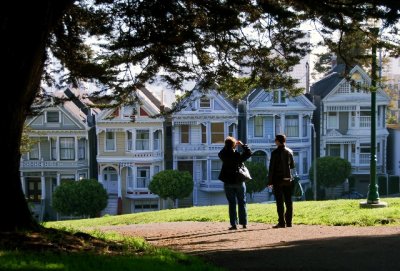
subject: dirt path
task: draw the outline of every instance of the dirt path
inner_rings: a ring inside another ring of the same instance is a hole
[[[295,225],[291,228],[273,229],[271,225],[256,223],[251,223],[247,229],[239,229],[235,231],[230,231],[226,222],[222,223],[208,222],[173,222],[169,223],[160,223],[105,227],[99,229],[115,231],[128,235],[144,237],[149,243],[157,246],[168,247],[186,253],[199,256],[217,266],[224,267],[228,270],[360,270],[364,271],[371,270],[400,270],[400,227],[390,227],[386,226],[376,227],[359,227],[343,226],[339,227]]]

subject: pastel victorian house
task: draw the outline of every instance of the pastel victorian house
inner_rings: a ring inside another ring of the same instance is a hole
[[[188,171],[192,174],[194,182],[194,189],[192,195],[185,199],[179,201],[179,207],[224,204],[226,203],[226,198],[223,192],[223,183],[217,179],[222,165],[218,155],[219,151],[223,148],[226,136],[237,136],[238,116],[238,112],[235,104],[225,96],[212,89],[205,91],[195,87],[191,95],[181,102],[184,107],[184,109],[172,115],[172,132],[173,168],[179,170],[184,170]]]
[[[98,168],[98,179],[107,191],[109,196],[108,206],[102,213],[109,214],[118,214],[157,210],[161,208],[159,197],[149,191],[148,186],[153,175],[164,169],[164,148],[163,131],[164,119],[151,117],[160,113],[161,103],[148,89],[142,88],[135,92],[140,102],[133,105],[128,105],[102,111],[97,117],[96,125],[98,152],[97,156]]]
[[[246,131],[247,142],[253,153],[251,160],[263,163],[268,169],[271,152],[276,148],[274,139],[276,134],[285,134],[287,138],[287,146],[293,150],[297,173],[301,179],[301,183],[306,187],[309,183],[308,173],[312,160],[312,146],[311,142],[312,134],[310,123],[315,107],[303,94],[295,97],[288,97],[283,89],[267,91],[258,87],[248,95],[246,101],[245,113],[247,126]],[[263,192],[253,195],[255,201],[264,201],[267,197],[265,189]]]
[[[38,113],[33,116],[27,118],[26,122],[28,134],[32,144],[29,152],[22,155],[20,167],[22,187],[27,199],[31,204],[33,211],[40,221],[45,220],[53,220],[59,218],[58,214],[51,207],[53,190],[63,182],[88,178],[97,178],[97,168],[95,158],[96,144],[94,127],[97,110],[87,107],[90,102],[77,90],[72,90],[68,89],[63,92],[55,92],[54,97],[71,99],[59,104],[52,102],[44,102],[40,104],[41,108]]]
[[[311,93],[314,103],[317,107],[315,121],[319,143],[318,146],[318,152],[319,156],[336,156],[341,157],[349,161],[352,166],[352,174],[356,180],[355,189],[361,193],[366,195],[370,179],[371,127],[371,95],[368,89],[371,83],[371,80],[367,73],[360,67],[356,66],[351,69],[348,76],[352,79],[352,82],[344,78],[344,65],[341,64],[336,66],[322,79],[314,84],[311,88]],[[390,100],[387,94],[380,88],[378,88],[376,98],[376,140],[377,174],[386,174],[387,138],[389,133],[386,128],[385,113]]]

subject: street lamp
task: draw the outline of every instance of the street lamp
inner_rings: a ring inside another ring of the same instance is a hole
[[[317,166],[316,159],[317,161],[316,152],[316,133],[315,129],[314,124],[310,123],[310,125],[313,131],[313,169],[314,167],[313,174],[313,196],[314,200],[317,200]]]
[[[374,207],[386,207],[388,203],[381,202],[379,197],[376,172],[376,165],[377,161],[376,152],[376,103],[377,81],[377,47],[376,42],[378,38],[379,33],[379,29],[377,26],[377,21],[373,20],[370,30],[373,36],[374,40],[372,44],[371,58],[372,56],[371,65],[371,141],[370,172],[370,181],[369,188],[367,196],[367,202],[361,202],[359,207],[365,207],[369,208]]]

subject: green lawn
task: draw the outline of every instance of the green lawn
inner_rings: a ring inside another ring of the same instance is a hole
[[[333,225],[338,226],[343,225],[366,226],[393,225],[400,225],[400,198],[387,198],[383,200],[389,204],[387,208],[365,209],[359,207],[360,200],[343,200],[321,201],[304,201],[294,202],[294,224],[315,225]],[[51,222],[44,224],[48,227],[69,228],[69,227],[80,228],[100,226],[121,225],[158,222],[195,221],[210,221],[229,222],[228,215],[227,205],[217,205],[219,206],[196,207],[177,209],[173,209],[116,216],[107,216],[99,218],[68,221]],[[255,222],[271,224],[276,223],[277,219],[275,204],[248,204],[248,215],[249,223]]]
[[[0,270],[94,270],[98,271],[121,270],[220,270],[194,257],[164,249],[155,248],[140,238],[124,237],[120,235],[92,230],[88,231],[87,227],[134,224],[141,223],[184,221],[213,221],[228,222],[228,205],[219,206],[197,207],[165,210],[152,212],[115,216],[107,216],[99,218],[53,222],[45,223],[43,232],[35,233],[29,232],[21,233],[17,236],[2,234],[0,238]],[[361,226],[400,225],[400,198],[388,198],[383,200],[388,203],[388,208],[364,209],[359,207],[360,200],[310,201],[294,202],[294,224],[317,225],[348,225]],[[254,222],[272,224],[276,223],[276,209],[275,204],[248,204],[249,223]]]

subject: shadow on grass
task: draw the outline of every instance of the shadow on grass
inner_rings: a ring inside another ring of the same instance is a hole
[[[396,270],[400,270],[400,232],[399,234],[378,236],[357,236],[334,238],[307,240],[288,242],[282,242],[263,247],[253,248],[249,250],[238,250],[210,251],[194,254],[217,266],[224,267],[232,271],[241,270],[275,270],[353,270],[372,271],[383,270],[387,271]],[[260,236],[260,238],[268,238],[268,236]]]
[[[124,255],[99,255],[84,253],[63,253],[45,252],[41,253],[21,252],[7,252],[0,255],[0,270],[30,270],[34,271],[43,270],[62,271],[60,270],[93,271],[128,270],[154,271],[155,270],[176,270],[180,271],[189,270],[218,270],[210,266],[199,261],[191,260],[183,258],[179,259],[174,259],[166,257],[156,257],[149,255],[134,256]]]

